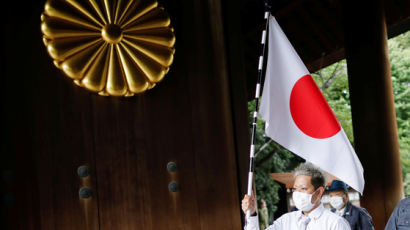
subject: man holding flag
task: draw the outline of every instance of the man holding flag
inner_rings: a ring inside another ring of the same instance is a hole
[[[363,168],[343,129],[302,61],[281,29],[275,18],[271,16],[269,20],[269,33],[268,56],[265,79],[259,114],[266,124],[265,131],[268,136],[282,146],[322,169],[342,180],[362,194],[364,186]],[[322,210],[320,200],[325,186],[315,185],[313,175],[303,174],[295,177],[295,184],[296,194],[294,198],[304,200],[310,209],[299,211],[303,214],[315,213],[313,219],[325,216],[332,215]],[[312,227],[308,224],[301,229],[350,229],[348,223],[346,228],[340,218],[329,217],[333,221],[322,221],[322,227]],[[246,195],[243,201],[243,211],[252,210],[252,196]],[[252,225],[252,216],[247,221],[247,230],[259,229]],[[300,223],[300,220],[296,221],[296,216],[285,215],[287,221]],[[279,224],[280,229],[298,229],[293,225],[285,225]],[[304,185],[303,190],[299,190],[299,183]],[[259,66],[261,65],[264,56],[261,56]],[[270,229],[277,229],[274,224]],[[251,150],[255,147],[251,146]]]
[[[295,179],[292,198],[298,211],[291,212],[283,215],[274,222],[273,225],[269,226],[266,230],[297,230],[351,230],[350,226],[345,219],[333,213],[329,210],[324,208],[323,204],[321,202],[322,195],[324,194],[326,183],[326,176],[321,170],[310,163],[303,163],[295,169],[294,175]],[[259,230],[259,225],[257,216],[255,216],[256,213],[255,200],[253,196],[246,195],[242,201],[242,208],[245,214],[249,209],[251,212],[251,216],[247,221],[247,225],[245,230]]]

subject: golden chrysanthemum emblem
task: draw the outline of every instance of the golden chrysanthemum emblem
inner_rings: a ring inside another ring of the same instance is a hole
[[[152,0],[50,0],[46,2],[44,11],[41,17],[41,28],[43,35],[43,40],[49,54],[54,60],[54,64],[59,68],[78,85],[92,91],[97,92],[101,95],[130,96],[150,89],[163,79],[173,61],[175,37],[171,26],[169,17],[163,8],[158,6],[157,2]]]

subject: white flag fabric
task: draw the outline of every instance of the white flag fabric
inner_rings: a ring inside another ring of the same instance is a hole
[[[274,17],[270,17],[269,25],[268,56],[265,79],[259,112],[260,116],[266,123],[266,135],[287,149],[331,174],[337,177],[362,194],[364,186],[363,168],[352,146],[340,124],[305,66],[281,29]]]

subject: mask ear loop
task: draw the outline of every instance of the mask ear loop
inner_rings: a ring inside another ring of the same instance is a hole
[[[318,190],[320,187],[319,188],[315,190],[312,194],[310,202],[313,204],[315,203],[311,201],[313,200],[312,199],[314,195]]]
[[[312,194],[312,198],[313,198],[313,196],[320,188],[321,187],[322,187],[321,185],[320,187],[315,190]],[[320,197],[316,198],[320,200],[321,198]],[[313,203],[311,199],[311,201],[312,205]],[[325,192],[325,189],[323,186],[324,189]]]

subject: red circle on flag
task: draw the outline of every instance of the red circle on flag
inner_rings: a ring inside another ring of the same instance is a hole
[[[321,139],[333,136],[341,130],[341,127],[336,117],[324,97],[315,83],[311,75],[305,75],[296,82],[292,90],[290,98],[290,109],[293,120],[299,129],[308,136]]]

